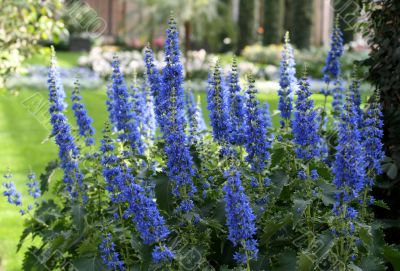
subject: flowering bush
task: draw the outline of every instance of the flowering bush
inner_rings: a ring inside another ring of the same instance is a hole
[[[314,108],[307,76],[297,79],[294,72],[295,63],[288,35],[283,49],[280,73],[279,106],[282,118],[281,127],[272,128],[268,104],[259,104],[252,74],[248,76],[248,85],[242,88],[238,81],[238,67],[235,59],[228,79],[223,76],[218,60],[210,73],[207,87],[211,129],[205,126],[200,106],[195,101],[191,92],[183,89],[183,72],[176,23],[171,18],[166,35],[164,62],[161,72],[149,47],[144,52],[144,80],[128,87],[121,71],[121,63],[117,57],[112,58],[111,80],[107,93],[107,106],[109,121],[105,124],[99,150],[94,143],[92,120],[87,114],[77,83],[72,98],[78,131],[74,134],[65,115],[66,101],[54,54],[50,65],[48,82],[52,136],[59,148],[59,160],[48,165],[39,183],[31,173],[28,184],[29,194],[34,198],[35,206],[26,204],[7,174],[4,194],[10,203],[21,207],[21,214],[29,214],[19,247],[29,234],[41,240],[40,245],[30,245],[24,260],[24,270],[242,270],[384,270],[384,258],[391,260],[398,251],[385,245],[379,227],[369,211],[371,204],[385,207],[385,203],[375,201],[369,194],[383,158],[381,141],[382,127],[378,94],[374,95],[367,111],[361,111],[358,84],[356,78],[342,104],[338,103],[339,114],[334,116],[336,125],[326,126],[327,111]],[[50,179],[54,170],[62,170],[63,177],[50,185]],[[338,138],[332,146],[328,133]],[[41,198],[41,194],[50,192],[50,196]],[[327,88],[326,95],[336,90]],[[332,66],[328,65],[324,72],[328,73]]]

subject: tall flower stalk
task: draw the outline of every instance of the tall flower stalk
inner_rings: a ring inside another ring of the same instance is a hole
[[[170,178],[174,182],[173,193],[177,198],[179,202],[178,211],[183,213],[188,212],[193,209],[194,205],[192,199],[197,189],[194,184],[192,178],[194,175],[194,167],[192,158],[189,151],[188,139],[185,133],[185,115],[183,81],[183,68],[180,61],[179,38],[175,20],[171,18],[169,21],[169,27],[166,32],[167,36],[165,44],[165,60],[166,64],[162,72],[162,92],[165,100],[160,101],[163,103],[161,107],[166,116],[161,118],[162,122],[161,126],[165,143],[165,150],[167,158],[167,163],[166,167]],[[152,84],[152,79],[149,83]],[[157,87],[153,85],[152,88]]]
[[[121,73],[119,61],[115,56],[112,63],[113,70],[111,78],[112,78],[112,83],[113,107],[114,105],[113,111],[115,115],[116,127],[120,133],[118,137],[120,141],[128,143],[130,147],[133,154],[143,154],[144,150],[144,146],[141,139],[139,126],[138,119],[134,111],[132,102],[124,80],[123,74]]]
[[[214,140],[222,144],[223,145],[229,143],[229,131],[230,127],[228,109],[227,100],[225,96],[225,91],[223,87],[221,72],[221,67],[218,59],[217,61],[212,74],[213,75],[209,75],[209,83],[207,97],[207,108],[210,113],[210,123],[213,130],[213,134]]]
[[[344,246],[352,247],[354,240],[353,235],[356,230],[356,221],[358,218],[358,212],[353,205],[361,199],[366,186],[365,155],[362,144],[362,135],[360,131],[358,123],[359,119],[359,115],[356,104],[351,94],[347,94],[345,110],[341,114],[338,135],[338,144],[336,148],[335,160],[332,169],[334,176],[333,182],[339,191],[336,195],[336,201],[334,204],[333,211],[337,218],[334,222],[333,228],[334,232],[337,236],[337,250],[342,260],[340,270],[344,270],[351,259],[354,255],[355,251],[349,250]]]
[[[52,53],[51,62],[49,70],[48,88],[49,92],[50,110],[49,108],[50,116],[50,121],[52,125],[52,131],[51,133],[54,137],[59,149],[60,167],[64,170],[64,175],[63,179],[67,190],[73,199],[75,199],[79,196],[84,197],[83,192],[83,175],[79,169],[78,162],[79,151],[76,145],[73,137],[71,133],[71,129],[64,112],[66,105],[64,101],[65,94],[57,67],[55,52],[52,46]]]
[[[331,47],[329,51],[322,71],[323,75],[323,80],[326,84],[326,88],[322,91],[325,95],[325,104],[327,95],[331,94],[333,95],[332,108],[332,112],[334,117],[339,117],[344,105],[344,89],[340,77],[341,72],[341,68],[340,59],[343,54],[343,36],[342,32],[339,27],[339,22],[337,18],[333,28],[333,31],[331,35]],[[333,84],[333,88],[330,90],[330,84]]]
[[[285,40],[284,47],[282,53],[282,57],[280,65],[280,77],[279,82],[280,88],[278,91],[279,99],[278,108],[280,111],[282,119],[281,123],[282,127],[288,127],[291,116],[293,105],[294,88],[297,82],[296,75],[295,63],[293,49],[290,43],[289,32],[285,33]]]
[[[246,128],[245,121],[246,117],[245,112],[245,97],[240,93],[241,89],[239,83],[239,77],[237,67],[237,61],[235,56],[232,61],[232,67],[231,72],[229,78],[229,107],[228,105],[229,111],[230,128],[229,132],[230,142],[236,145],[244,145],[246,140]]]
[[[266,121],[259,106],[259,102],[256,97],[257,91],[254,85],[255,81],[252,75],[248,75],[248,83],[246,107],[247,112],[246,113],[247,118],[246,121],[246,130],[247,138],[245,146],[246,146],[247,154],[246,160],[251,164],[252,169],[256,172],[260,174],[265,168],[269,159],[270,155],[269,150],[271,146],[271,142],[267,137],[267,128]]]
[[[227,178],[227,182],[223,188],[224,194],[226,217],[226,223],[228,227],[228,239],[233,243],[234,247],[239,247],[239,251],[234,253],[234,258],[237,263],[243,265],[247,265],[247,270],[251,271],[249,263],[251,259],[257,259],[258,249],[257,241],[253,238],[256,233],[255,216],[251,208],[249,199],[246,195],[240,178],[241,176],[240,172],[235,168],[231,168],[229,171],[225,172],[225,177]]]
[[[88,115],[87,110],[83,102],[82,103],[82,98],[80,94],[80,85],[78,79],[74,82],[75,86],[71,98],[73,103],[72,107],[76,120],[79,130],[79,135],[85,139],[86,146],[92,146],[95,142],[93,137],[94,135],[94,129],[92,125],[92,118]]]
[[[296,153],[297,157],[303,160],[307,163],[312,159],[320,155],[320,149],[319,147],[321,138],[318,133],[318,123],[317,119],[318,117],[317,113],[314,109],[314,101],[310,99],[311,94],[312,94],[309,88],[309,84],[305,75],[299,80],[299,87],[296,93],[297,95],[297,99],[295,105],[294,117],[292,122],[292,126],[294,138],[293,141],[297,144]]]

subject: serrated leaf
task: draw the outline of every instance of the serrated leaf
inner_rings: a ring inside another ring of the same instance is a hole
[[[74,259],[71,263],[70,270],[89,271],[109,270],[108,269],[104,264],[100,257],[89,257],[87,258],[83,257],[79,257]]]
[[[172,207],[173,199],[170,182],[169,178],[164,174],[158,174],[158,175],[154,177],[155,185],[155,193],[157,200],[157,204],[160,209],[168,213],[172,213],[173,209]]]
[[[312,255],[306,252],[300,252],[298,256],[297,257],[297,270],[300,271],[309,271],[313,270],[313,263],[314,265],[313,257]]]
[[[386,261],[390,262],[390,263],[395,271],[400,271],[400,251],[392,246],[390,246],[386,245],[384,248],[384,257],[386,260]]]
[[[276,197],[280,197],[279,196],[282,191],[284,186],[288,184],[289,180],[289,176],[283,172],[281,171],[275,171],[271,176],[271,183],[273,184],[272,188],[272,192],[274,193]]]
[[[50,180],[54,172],[58,167],[58,165],[57,161],[50,161],[45,168],[45,171],[41,174],[39,178],[40,180],[40,188],[42,192],[48,191]]]
[[[387,204],[387,203],[382,200],[378,200],[374,201],[373,205],[383,208],[387,210],[390,210],[390,208]]]
[[[262,241],[268,244],[273,235],[276,233],[285,226],[291,223],[292,221],[292,217],[289,215],[287,215],[287,216],[280,220],[271,220],[267,221],[264,228],[262,237]]]
[[[295,227],[299,221],[307,207],[311,202],[310,200],[296,199],[294,199],[293,206],[293,212],[294,216],[293,217],[293,227]]]
[[[296,252],[291,250],[287,250],[279,256],[274,264],[272,265],[271,270],[272,271],[281,271],[296,270],[296,266],[297,258]]]

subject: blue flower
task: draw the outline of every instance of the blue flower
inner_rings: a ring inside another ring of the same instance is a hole
[[[163,126],[165,122],[164,119],[167,111],[165,109],[167,97],[164,94],[163,82],[160,73],[154,63],[154,58],[152,50],[147,46],[145,50],[145,57],[144,57],[146,69],[146,77],[148,81],[150,86],[150,90],[151,94],[154,99],[155,111],[156,122],[160,127],[163,132]]]
[[[4,182],[3,184],[3,188],[4,186],[6,190],[3,193],[4,196],[7,197],[8,203],[18,206],[22,205],[21,194],[19,191],[17,191],[16,187],[14,182]]]
[[[315,170],[311,170],[311,179],[315,181],[316,180],[319,178],[319,174],[318,174],[317,170],[313,169]]]
[[[240,94],[241,90],[239,83],[236,58],[233,58],[232,69],[229,78],[229,86],[228,91],[229,95],[228,98],[229,104],[228,103],[229,112],[229,118],[230,122],[229,129],[230,143],[238,145],[244,145],[246,141],[246,132],[245,119],[246,121],[245,103],[246,101],[244,95]]]
[[[333,96],[332,105],[332,113],[335,118],[340,115],[343,110],[344,106],[344,89],[342,83],[343,82],[339,79],[338,79],[334,81],[334,86],[332,89]]]
[[[83,176],[78,167],[78,160],[77,160],[79,153],[77,146],[75,144],[74,139],[71,133],[71,129],[66,117],[63,112],[66,107],[64,100],[65,94],[56,65],[56,58],[54,48],[52,48],[52,52],[51,63],[49,71],[48,87],[49,91],[50,109],[49,108],[50,116],[50,121],[52,125],[52,133],[59,148],[60,166],[64,172],[64,182],[67,190],[73,198],[76,198],[80,191],[83,193],[83,183],[82,185]]]
[[[117,120],[115,111],[114,98],[113,91],[111,85],[107,85],[107,97],[106,104],[108,113],[109,121],[113,126],[116,126]]]
[[[206,129],[206,127],[205,122],[203,118],[202,113],[200,102],[200,100],[196,103],[194,99],[193,92],[194,91],[190,90],[186,93],[185,102],[186,100],[186,111],[189,124],[189,136],[190,134],[189,141],[192,143],[196,142],[200,137],[200,133]]]
[[[88,116],[87,111],[84,104],[81,102],[82,98],[80,95],[80,85],[78,80],[76,80],[74,84],[75,84],[75,87],[72,93],[72,97],[71,98],[73,103],[72,107],[79,129],[79,135],[85,138],[85,142],[86,146],[90,146],[94,144],[94,140],[93,137],[94,133],[94,129],[92,126],[92,118]]]
[[[126,142],[130,144],[131,150],[133,154],[143,154],[144,150],[144,145],[141,139],[138,119],[134,111],[132,101],[130,100],[130,96],[127,89],[123,75],[120,70],[120,65],[118,59],[114,56],[112,63],[112,67],[113,69],[111,77],[112,79],[112,90],[114,111],[116,120],[116,126],[117,130],[121,132],[118,136],[121,142]]]
[[[305,180],[307,179],[307,175],[305,171],[303,170],[299,170],[297,174],[297,177],[301,180]]]
[[[291,116],[293,99],[295,86],[297,82],[296,75],[295,62],[293,53],[293,49],[290,43],[288,31],[285,36],[285,41],[284,48],[282,52],[282,58],[280,66],[280,78],[279,82],[280,88],[278,91],[279,98],[278,109],[280,110],[283,121],[281,124],[285,125],[290,120]]]
[[[260,109],[261,111],[262,117],[264,120],[265,124],[267,128],[267,129],[272,128],[272,121],[269,108],[269,104],[267,102],[263,102]]]
[[[208,85],[207,102],[207,109],[209,110],[210,122],[211,126],[213,130],[213,136],[215,140],[223,145],[229,142],[230,137],[229,136],[230,127],[229,118],[227,99],[225,95],[226,93],[223,87],[223,79],[221,75],[221,69],[220,65],[219,60],[217,60],[212,75],[209,75]]]
[[[120,259],[120,254],[116,251],[115,244],[112,240],[112,237],[110,233],[105,234],[107,235],[103,235],[103,239],[99,245],[100,255],[105,265],[111,270],[125,270],[124,262]]]
[[[296,110],[294,116],[292,123],[293,137],[294,135],[293,141],[298,145],[295,151],[298,158],[302,159],[307,162],[316,157],[320,156],[320,149],[319,147],[321,139],[318,133],[319,127],[317,119],[318,117],[317,113],[314,109],[314,102],[310,98],[311,94],[308,81],[306,77],[302,77],[299,83],[299,87],[296,94],[298,95],[295,105]]]
[[[243,259],[243,251],[253,259],[257,258],[258,250],[256,240],[253,238],[256,233],[255,216],[250,206],[249,198],[246,195],[240,179],[240,172],[235,168],[231,168],[230,171],[225,172],[225,177],[227,177],[227,182],[223,188],[224,196],[226,207],[225,207],[228,231],[228,239],[232,242],[235,247],[239,245],[241,252],[236,254],[235,259],[239,264],[241,264],[248,259]]]
[[[152,258],[155,263],[165,262],[169,262],[175,257],[175,253],[165,246],[163,245],[161,246],[155,246],[152,252]]]
[[[379,94],[375,94],[373,98],[371,103],[368,108],[363,121],[364,125],[362,132],[363,141],[363,145],[365,152],[366,169],[368,170],[369,184],[371,187],[373,184],[374,177],[382,173],[381,165],[381,161],[383,160],[385,155],[383,149],[382,139],[383,135],[383,123],[382,118],[381,105],[379,99]]]
[[[143,119],[143,133],[147,139],[152,140],[153,140],[156,132],[156,120],[155,115],[154,100],[152,95],[151,95],[149,82],[148,81],[148,77],[146,73],[145,73],[141,88],[141,91],[143,95],[145,102],[145,107]]]
[[[185,115],[183,81],[183,68],[180,60],[179,37],[176,25],[174,19],[170,19],[167,31],[167,37],[165,45],[165,60],[166,64],[162,73],[162,91],[164,99],[162,107],[166,115],[162,119],[161,128],[165,142],[165,151],[167,158],[166,168],[168,169],[168,175],[174,183],[173,190],[173,194],[181,201],[189,199],[194,195],[197,189],[194,185],[192,178],[195,174],[193,160],[189,151],[188,139],[185,133]]]
[[[39,198],[41,195],[41,191],[39,183],[36,179],[36,175],[34,173],[30,173],[28,176],[28,180],[29,180],[27,184],[28,188],[28,192],[30,196],[31,196],[35,199]]]
[[[332,81],[338,80],[341,71],[340,66],[340,58],[343,53],[343,35],[339,27],[338,21],[335,23],[331,37],[331,46],[330,50],[326,59],[325,65],[322,71],[323,75],[323,79],[328,85]]]
[[[247,130],[246,131],[247,136],[246,147],[247,155],[246,159],[251,165],[252,169],[259,173],[263,171],[270,156],[269,150],[271,146],[271,141],[267,137],[267,129],[266,120],[259,107],[259,103],[256,97],[257,90],[255,89],[254,84],[255,82],[253,77],[250,74],[248,77],[248,83],[249,83],[247,91],[246,112],[247,119],[246,126]]]
[[[360,193],[364,189],[366,180],[365,167],[365,154],[362,147],[361,133],[359,129],[359,114],[354,101],[350,93],[346,99],[346,106],[345,110],[341,115],[341,121],[339,125],[338,136],[338,144],[336,148],[335,160],[333,164],[332,170],[334,174],[334,178],[333,182],[340,191],[337,195],[337,205],[345,204],[356,198],[358,198]]]

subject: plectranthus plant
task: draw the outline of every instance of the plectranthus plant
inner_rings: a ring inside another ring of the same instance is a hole
[[[234,57],[232,61],[232,66],[230,74],[228,78],[229,80],[228,96],[229,106],[228,104],[229,112],[229,122],[230,120],[229,132],[230,142],[235,145],[244,145],[246,141],[246,129],[245,100],[245,96],[241,92],[241,88],[239,82],[239,77],[236,57]]]
[[[321,91],[325,96],[325,104],[328,95],[333,95],[332,106],[332,117],[339,117],[344,105],[344,90],[342,81],[341,76],[341,66],[340,59],[343,54],[343,35],[341,30],[339,26],[339,22],[338,18],[337,18],[332,30],[330,48],[322,71],[323,75],[323,80],[326,84],[325,88]]]
[[[55,140],[59,153],[40,175],[29,174],[26,190],[10,179],[11,175],[7,172],[3,186],[4,200],[23,215],[26,226],[18,249],[30,242],[24,258],[24,270],[74,270],[255,270],[340,270],[384,270],[384,262],[399,251],[385,244],[380,226],[374,219],[371,204],[375,208],[386,207],[383,202],[373,200],[371,193],[376,179],[382,171],[380,163],[384,156],[382,148],[382,116],[378,94],[374,94],[369,105],[364,105],[358,82],[350,84],[345,107],[331,129],[335,139],[330,142],[329,157],[320,154],[326,140],[321,140],[320,126],[331,125],[318,112],[314,105],[308,79],[303,76],[297,83],[292,49],[287,36],[282,57],[278,107],[283,124],[276,128],[271,119],[269,104],[259,100],[253,76],[249,76],[246,84],[241,91],[235,59],[226,81],[220,63],[211,68],[207,89],[194,88],[185,101],[184,81],[177,23],[171,18],[166,34],[164,66],[161,71],[155,66],[152,49],[146,48],[144,53],[145,75],[130,89],[126,85],[117,57],[113,58],[113,72],[104,96],[108,117],[99,143],[87,147],[84,138],[98,138],[98,134],[72,130],[66,116],[66,94],[72,93],[69,102],[77,117],[76,126],[86,131],[91,124],[77,89],[64,91],[53,53],[49,74],[50,123],[53,127],[49,138]],[[208,111],[201,112],[202,104],[194,99],[195,94],[207,99]],[[209,119],[210,129],[203,121]],[[28,236],[41,239],[34,242]]]
[[[192,198],[197,190],[193,182],[194,170],[193,160],[189,151],[188,142],[188,138],[185,132],[185,116],[183,81],[183,67],[180,61],[179,36],[175,20],[170,18],[169,27],[166,32],[167,38],[165,44],[165,65],[162,71],[162,91],[165,100],[162,100],[166,115],[163,119],[162,129],[163,137],[165,141],[165,151],[167,158],[166,164],[168,175],[174,183],[173,192],[178,200],[178,204],[177,211],[184,213],[191,211],[194,206]]]
[[[227,99],[225,95],[226,93],[223,87],[221,71],[221,67],[218,59],[211,74],[209,75],[209,79],[207,97],[207,108],[210,113],[210,124],[212,128],[214,140],[221,143],[221,145],[226,145],[229,141],[229,133],[230,127],[228,110]]]
[[[94,129],[92,125],[92,118],[88,115],[87,110],[83,102],[82,103],[82,98],[80,94],[80,85],[78,79],[74,82],[75,86],[71,98],[73,103],[72,107],[78,127],[79,131],[79,135],[84,139],[86,146],[92,146],[95,142],[93,137],[94,135]]]
[[[248,75],[248,86],[246,92],[247,96],[246,107],[246,114],[247,118],[246,127],[246,134],[247,136],[245,145],[247,153],[246,160],[250,163],[252,170],[256,173],[260,174],[260,178],[263,171],[266,167],[268,163],[270,155],[269,151],[271,144],[268,139],[267,132],[267,126],[266,121],[259,105],[259,102],[256,97],[257,91],[254,84],[255,83],[254,79],[252,75]]]
[[[51,62],[49,70],[48,88],[49,92],[50,110],[49,108],[50,116],[50,121],[52,125],[52,130],[51,134],[55,139],[55,141],[59,148],[60,167],[64,170],[64,178],[65,188],[73,199],[79,198],[84,199],[85,195],[83,183],[83,176],[79,168],[78,155],[79,157],[79,151],[75,143],[75,139],[72,135],[70,126],[64,112],[66,105],[64,100],[66,96],[61,81],[56,61],[55,51],[52,46],[52,53]]]
[[[302,159],[306,164],[312,159],[320,156],[320,151],[319,147],[321,139],[318,130],[317,112],[314,108],[314,101],[310,97],[312,93],[305,74],[299,81],[299,89],[296,91],[297,97],[295,104],[295,110],[292,123],[293,135],[293,141],[296,143],[297,147],[295,151],[298,158]]]
[[[358,231],[357,226],[358,215],[357,204],[362,197],[362,193],[365,188],[367,179],[365,170],[365,153],[362,144],[362,136],[358,125],[359,117],[357,107],[357,103],[354,99],[354,95],[347,93],[345,109],[341,115],[341,120],[338,133],[338,144],[336,148],[335,160],[332,169],[334,175],[333,182],[339,191],[335,196],[335,202],[333,206],[333,213],[338,217],[334,221],[332,230],[335,235],[338,235],[336,245],[342,260],[340,264],[346,266],[348,262],[357,257],[357,249],[354,248],[355,237]],[[353,246],[351,249],[345,247],[344,244]]]
[[[294,90],[297,83],[296,74],[294,55],[293,49],[290,43],[289,32],[285,33],[285,41],[283,49],[281,56],[282,58],[280,64],[280,74],[279,85],[280,87],[278,91],[279,99],[278,108],[280,112],[282,120],[280,125],[283,127],[288,127],[291,117],[293,106],[293,102]]]
[[[131,154],[143,154],[144,150],[144,145],[140,133],[140,123],[137,115],[133,109],[133,105],[125,81],[124,77],[120,69],[120,64],[118,58],[114,55],[112,63],[112,83],[111,90],[113,98],[113,111],[115,115],[116,129],[120,132],[118,136],[121,142],[127,144],[130,148]]]
[[[235,168],[231,168],[225,172],[225,177],[227,178],[227,182],[223,188],[225,205],[226,218],[226,222],[228,229],[228,239],[233,243],[234,247],[238,247],[239,251],[235,252],[234,257],[235,260],[238,264],[246,266],[246,270],[250,270],[250,259],[256,259],[258,254],[258,246],[257,241],[253,238],[257,230],[255,223],[255,216],[252,211],[249,200],[245,193],[241,180],[241,173]]]

